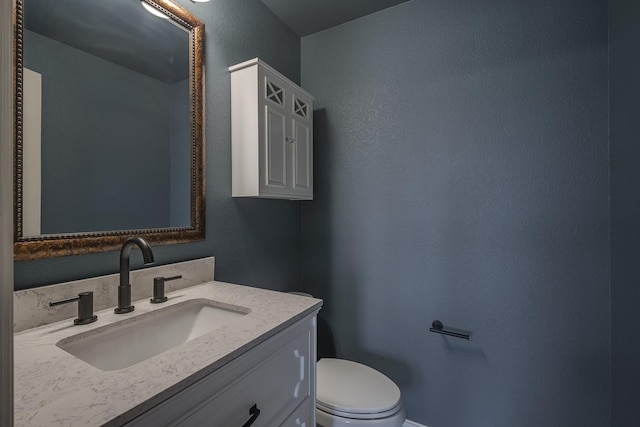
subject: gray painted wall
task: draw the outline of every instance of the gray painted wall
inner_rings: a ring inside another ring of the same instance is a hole
[[[603,0],[560,1],[498,0],[492,2],[415,0],[302,39],[302,86],[315,95],[315,199],[303,205],[303,276],[305,290],[326,299],[323,312],[336,337],[339,356],[368,363],[391,377],[401,387],[409,418],[432,427],[610,426],[610,304],[607,60],[607,2]],[[473,331],[469,342],[428,333],[432,320]]]
[[[206,241],[197,243],[155,247],[154,252],[157,265],[212,255],[216,257],[216,279],[282,290],[300,290],[300,203],[276,200],[240,200],[231,198],[230,119],[230,91],[229,66],[258,56],[294,81],[299,81],[300,51],[300,40],[272,14],[262,2],[253,0],[218,0],[207,3],[194,4],[188,0],[176,1],[204,21],[206,28],[206,130]],[[15,263],[15,288],[22,289],[118,271],[118,252],[104,253]],[[133,254],[132,267],[141,266],[140,254]]]
[[[316,199],[303,205],[301,234],[300,204],[282,201],[231,199],[230,189],[229,65],[259,56],[294,80],[299,80],[299,40],[257,0],[223,0],[202,4],[177,1],[206,21],[207,241],[154,248],[158,264],[215,254],[217,279],[283,290],[300,289],[301,262],[305,289],[326,299],[323,313],[335,331],[339,355],[368,363],[392,377],[401,386],[410,418],[433,427],[480,426],[610,426],[610,313],[613,317],[613,426],[625,426],[638,417],[623,371],[637,381],[637,348],[627,340],[625,322],[633,320],[636,271],[628,254],[636,252],[633,195],[625,191],[640,177],[632,170],[634,118],[624,113],[633,101],[626,85],[637,85],[637,69],[622,64],[635,34],[624,17],[638,11],[630,0],[612,0],[612,298],[613,314],[609,310],[609,246],[607,112],[607,13],[605,1],[530,2],[526,1],[460,2],[417,1],[302,39],[303,86],[318,98],[316,114]],[[118,271],[118,252],[15,263],[16,290]],[[427,332],[431,320],[473,330],[471,342],[446,339]]]
[[[107,61],[33,32],[25,31],[25,66],[42,75],[42,233],[57,233],[162,227],[169,226],[170,194],[170,149],[171,85]],[[182,108],[188,112],[188,102]]]
[[[191,198],[191,165],[190,120],[189,109],[181,109],[180,105],[189,105],[189,79],[171,85],[171,98],[172,102],[170,128],[170,180],[170,227],[188,227],[191,223],[190,208]]]
[[[636,327],[640,324],[640,311],[637,306],[640,299],[640,223],[640,199],[637,192],[640,187],[640,148],[638,141],[640,123],[637,118],[640,107],[640,60],[638,52],[638,41],[640,37],[640,4],[634,0],[610,0],[610,119],[611,163],[611,228],[612,360],[612,425],[616,427],[636,427],[640,419],[640,407],[638,403],[638,385],[640,381],[640,344]]]

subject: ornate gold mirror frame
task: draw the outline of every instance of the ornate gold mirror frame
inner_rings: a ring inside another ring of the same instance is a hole
[[[36,236],[23,236],[23,66],[24,2],[29,0],[14,0],[13,5],[14,41],[14,94],[15,106],[14,117],[15,121],[14,132],[14,260],[19,261],[117,250],[128,236],[135,235],[143,236],[153,245],[162,245],[205,240],[204,145],[204,83],[203,78],[204,24],[188,11],[168,0],[142,0],[168,17],[175,23],[189,32],[189,66],[191,173],[191,187],[190,226],[177,228],[156,228],[60,234],[48,234]]]

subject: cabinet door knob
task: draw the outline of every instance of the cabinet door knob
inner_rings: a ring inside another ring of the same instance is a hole
[[[257,419],[259,416],[261,411],[257,408],[257,404],[255,404],[250,408],[249,412],[251,416],[251,418],[241,427],[248,427],[252,425]]]
[[[285,138],[286,142],[291,143],[295,143],[296,141],[296,139],[292,137],[287,137]]]

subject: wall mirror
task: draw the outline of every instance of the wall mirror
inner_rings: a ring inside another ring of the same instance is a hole
[[[14,0],[15,120],[14,259],[25,260],[115,250],[130,234],[143,235],[153,244],[173,244],[204,239],[204,209],[203,58],[204,24],[183,8],[167,0]]]

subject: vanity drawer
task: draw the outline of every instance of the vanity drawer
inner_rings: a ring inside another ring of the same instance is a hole
[[[280,425],[310,394],[310,356],[311,334],[307,332],[300,335],[270,357],[260,365],[208,400],[181,419],[175,424],[182,427],[203,426],[203,425],[224,427],[235,426],[242,427],[251,417],[256,418],[251,427],[269,427]],[[255,404],[260,412],[257,417],[249,412]]]

